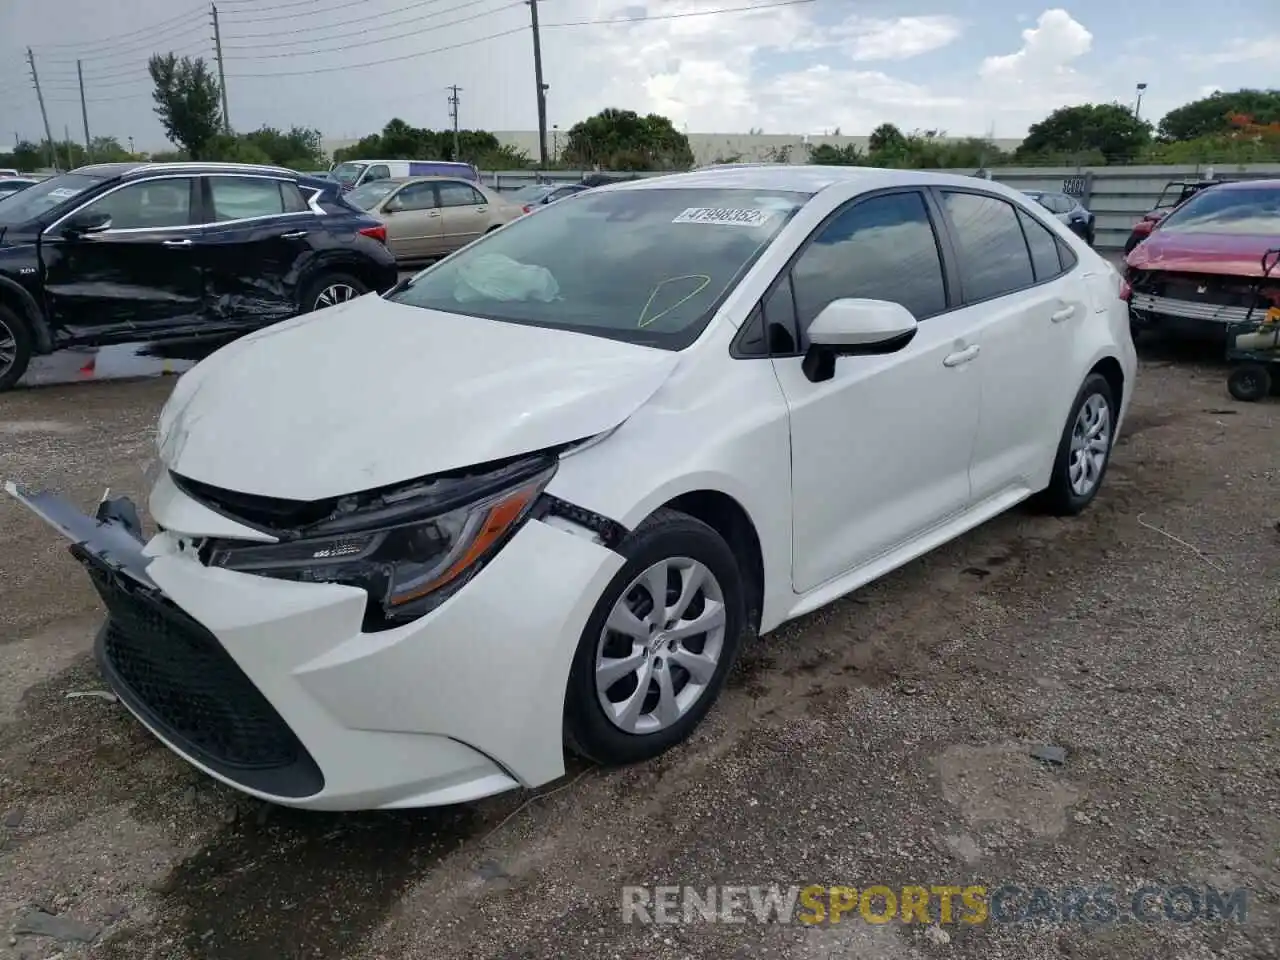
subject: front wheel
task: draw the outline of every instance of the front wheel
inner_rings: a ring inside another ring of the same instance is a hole
[[[0,392],[8,390],[15,386],[26,371],[33,353],[32,339],[29,329],[24,321],[7,308],[0,306]]]
[[[335,273],[321,276],[308,284],[301,299],[302,312],[311,312],[340,304],[357,298],[368,292],[368,287],[358,279],[348,274]]]
[[[1228,390],[1231,396],[1240,402],[1256,402],[1270,395],[1272,385],[1271,376],[1266,366],[1258,363],[1245,363],[1233,369],[1228,378]]]
[[[1101,374],[1091,373],[1084,382],[1074,402],[1060,441],[1049,485],[1041,494],[1041,505],[1058,516],[1071,516],[1081,513],[1096,496],[1108,467],[1118,412],[1110,384]]]
[[[627,561],[605,589],[586,624],[572,665],[565,700],[565,741],[573,751],[604,765],[628,764],[653,758],[687,738],[708,712],[721,691],[737,651],[745,619],[744,589],[738,563],[729,547],[713,528],[686,514],[663,508],[643,523],[619,548]]]

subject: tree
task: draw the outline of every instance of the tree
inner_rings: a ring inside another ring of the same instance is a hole
[[[1117,103],[1105,104],[1088,104],[1060,108],[1029,128],[1027,136],[1017,150],[1018,159],[1042,157],[1053,154],[1078,154],[1093,150],[1099,151],[1108,162],[1124,162],[1134,159],[1151,141],[1151,125],[1135,116],[1132,110]]]
[[[1230,117],[1234,115],[1245,115],[1253,118],[1254,122],[1264,125],[1280,121],[1280,89],[1263,90],[1243,89],[1231,92],[1216,92],[1207,97],[1186,104],[1171,111],[1161,119],[1158,128],[1161,139],[1168,141],[1185,141],[1229,133],[1232,128]]]
[[[809,160],[810,164],[845,166],[856,166],[867,165],[867,158],[856,144],[849,144],[839,147],[829,144],[820,144],[810,149]]]
[[[871,134],[868,141],[868,150],[873,155],[899,155],[905,152],[907,145],[907,138],[897,126],[891,123],[881,123]]]
[[[7,167],[16,169],[22,172],[34,172],[47,165],[48,161],[48,153],[47,144],[42,145],[23,140],[18,143],[11,152],[0,153],[0,167]]]
[[[134,159],[134,155],[130,154],[123,146],[115,136],[98,136],[91,139],[91,154],[94,162],[114,162]]]
[[[687,168],[693,164],[693,155],[687,136],[676,130],[668,118],[653,113],[642,117],[633,111],[607,108],[596,115],[574,125],[568,132],[563,158],[568,162],[588,167],[616,170],[666,170]]]
[[[205,151],[218,134],[222,124],[219,86],[202,57],[179,57],[170,53],[151,57],[148,66],[154,85],[155,111],[162,123],[170,141],[180,146],[192,160],[206,159]]]
[[[500,143],[491,132],[476,130],[460,130],[457,137],[458,151],[455,157],[453,132],[413,127],[400,118],[394,118],[386,124],[381,133],[368,135],[352,146],[338,149],[334,154],[335,162],[375,158],[386,159],[459,161],[490,169],[520,169],[530,164],[526,153]]]

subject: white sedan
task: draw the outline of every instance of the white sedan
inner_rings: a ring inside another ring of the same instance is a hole
[[[105,499],[90,518],[57,495],[8,489],[69,539],[109,610],[96,644],[102,672],[123,703],[167,745],[213,777],[268,801],[319,809],[395,808],[456,803],[561,777],[567,748],[609,765],[650,759],[688,737],[715,703],[748,625],[766,633],[857,588],[1032,496],[1060,515],[1081,512],[1097,494],[1134,385],[1136,363],[1118,274],[1065,227],[1013,189],[965,177],[850,167],[771,166],[715,169],[603,187],[507,225],[393,289],[262,330],[215,353],[180,379],[159,420],[159,474],[149,500],[158,531],[148,539],[128,499]]]

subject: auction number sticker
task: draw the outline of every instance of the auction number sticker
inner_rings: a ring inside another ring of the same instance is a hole
[[[51,190],[48,194],[49,198],[62,199],[68,199],[77,195],[81,191],[77,189],[64,187]]]
[[[758,227],[766,223],[772,216],[771,212],[757,209],[711,208],[688,208],[673,219],[672,223],[697,223],[754,227]]]

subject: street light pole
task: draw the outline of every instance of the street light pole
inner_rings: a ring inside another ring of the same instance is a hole
[[[1135,119],[1140,119],[1140,112],[1143,94],[1149,84],[1141,82],[1136,84],[1136,101],[1134,111]]]

